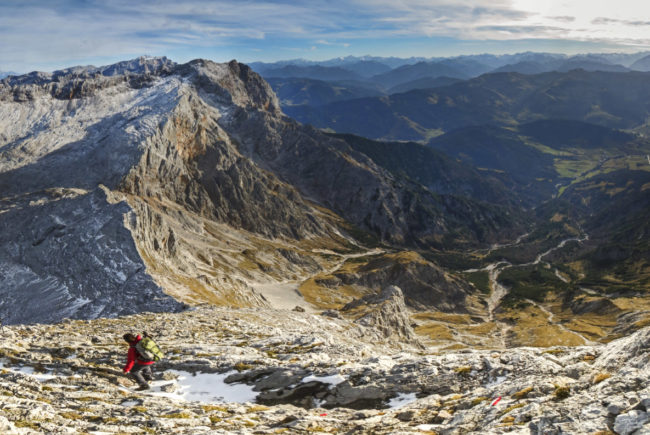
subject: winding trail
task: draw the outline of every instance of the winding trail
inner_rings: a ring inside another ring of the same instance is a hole
[[[498,249],[514,246],[521,244],[522,240],[531,234],[530,232],[524,234],[519,236],[514,242],[502,244],[494,244],[487,248],[476,250],[472,253],[480,253],[485,252],[486,255],[488,255],[492,252]]]
[[[333,251],[318,249],[311,250],[312,252],[340,256],[340,261],[336,263],[333,267],[327,270],[319,272],[317,273],[319,274],[323,273],[330,274],[334,273],[340,269],[345,263],[349,259],[377,255],[385,253],[385,250],[378,248],[376,248],[371,250],[355,254],[339,254]]]
[[[562,281],[566,283],[569,283],[570,281],[562,275],[558,269],[555,269],[554,272],[556,277]]]
[[[539,254],[534,262],[530,263],[523,264],[517,266],[523,266],[534,265],[539,264],[542,260],[542,258],[559,249],[563,248],[568,242],[575,241],[581,243],[589,239],[589,236],[585,234],[582,238],[575,237],[566,239],[561,241],[557,246],[550,249],[541,254]]]
[[[544,257],[548,256],[553,252],[564,247],[568,243],[573,241],[581,243],[589,239],[588,235],[584,235],[582,238],[574,237],[562,240],[558,245],[538,255],[534,261],[527,263],[514,265],[508,262],[500,262],[489,265],[483,270],[489,270],[490,284],[492,289],[492,293],[488,302],[488,306],[493,308],[490,311],[490,317],[493,318],[493,312],[504,297],[508,294],[508,290],[498,283],[498,277],[502,271],[508,268],[516,268],[537,265],[543,262]],[[563,277],[559,276],[562,281],[567,282]],[[559,275],[559,271],[555,270],[556,276]],[[544,262],[546,264],[551,265],[548,263]],[[500,267],[499,265],[504,265]]]
[[[553,252],[566,246],[566,244],[573,241],[581,243],[589,239],[588,234],[584,233],[583,237],[573,237],[565,239],[559,242],[557,246],[551,248],[537,256],[534,261],[520,264],[513,264],[507,261],[500,261],[491,264],[481,269],[470,269],[463,271],[469,273],[483,271],[488,272],[489,284],[491,291],[490,295],[487,300],[487,317],[488,321],[495,322],[499,329],[498,335],[503,347],[507,348],[507,339],[511,326],[496,319],[495,314],[496,310],[509,292],[509,289],[499,283],[498,278],[503,271],[509,268],[517,268],[535,265],[542,263],[544,258]],[[560,323],[554,323],[554,314],[541,305],[531,300],[526,300],[535,305],[547,315],[549,323],[557,326],[567,332],[578,336],[587,344],[592,344],[594,343],[581,335],[568,329]],[[517,246],[531,233],[527,233],[517,238],[513,243],[501,245],[494,245],[486,250],[487,254],[499,248],[506,247]],[[560,273],[557,269],[554,269],[555,275],[564,282],[569,282]]]
[[[507,268],[512,266],[512,264],[508,262],[500,262],[489,265],[486,269],[488,272],[490,287],[492,291],[487,301],[489,318],[492,322],[494,319],[494,313],[501,301],[508,293],[508,289],[498,282],[498,277],[501,272]]]

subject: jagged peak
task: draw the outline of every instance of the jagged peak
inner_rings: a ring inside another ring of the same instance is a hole
[[[234,59],[227,63],[218,63],[204,59],[195,59],[176,68],[175,72],[192,80],[194,85],[208,92],[219,94],[239,106],[259,108],[271,112],[280,113],[280,104],[272,89],[264,79],[247,65],[240,63]],[[223,94],[222,90],[226,90],[228,95]]]
[[[110,76],[131,73],[139,74],[167,72],[178,64],[165,56],[160,57],[150,56],[140,56],[140,57],[130,60],[120,62],[110,65],[97,68],[97,72],[99,72],[105,76]]]
[[[279,101],[270,86],[248,66],[235,60],[225,63],[218,63],[205,59],[196,59],[184,64],[178,64],[166,57],[141,56],[136,58],[101,67],[87,66],[78,66],[52,72],[33,72],[20,76],[8,77],[0,81],[0,89],[5,86],[4,93],[19,101],[30,99],[35,95],[44,92],[60,99],[78,98],[92,94],[95,89],[108,87],[127,81],[131,87],[140,88],[149,84],[157,77],[177,75],[198,88],[215,95],[227,104],[233,104],[250,109],[260,109],[274,113],[281,113]],[[29,87],[42,87],[43,89],[35,91]]]
[[[34,71],[23,75],[14,76],[10,76],[0,82],[11,86],[32,84],[39,85],[61,81],[68,77],[73,78],[82,79],[93,78],[99,76],[104,76],[109,77],[123,75],[131,75],[150,74],[159,75],[171,72],[177,64],[166,57],[141,56],[134,59],[118,62],[113,64],[96,67],[92,65],[82,66],[75,66],[51,72]]]

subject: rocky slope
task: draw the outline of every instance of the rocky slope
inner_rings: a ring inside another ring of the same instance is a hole
[[[115,319],[67,321],[53,325],[5,326],[2,331],[3,346],[0,373],[0,430],[7,434],[56,433],[307,433],[562,433],[641,434],[650,430],[648,369],[650,328],[606,345],[498,350],[429,351],[388,338],[402,326],[385,324],[385,335],[367,321],[354,322],[316,314],[264,309],[229,309],[203,306],[176,314],[141,314]],[[126,330],[148,330],[166,351],[166,359],[158,363],[152,392],[134,393],[133,384],[120,374],[127,347],[120,337]],[[392,309],[383,311],[387,319],[399,318],[400,290],[391,288],[384,293]]]
[[[336,265],[339,256],[364,250],[353,238],[371,232],[376,241],[401,246],[475,245],[511,236],[518,221],[505,210],[490,208],[474,200],[430,193],[426,188],[396,177],[341,141],[299,124],[283,115],[271,87],[245,65],[237,63],[220,64],[199,60],[180,66],[164,58],[142,58],[101,68],[87,67],[8,78],[0,81],[0,267],[4,285],[0,291],[0,315],[6,323],[29,322],[116,315],[148,310],[175,311],[184,303],[208,302],[238,306],[268,306],[268,300],[253,288],[265,283],[298,282]],[[48,301],[47,310],[28,302],[39,299]]]

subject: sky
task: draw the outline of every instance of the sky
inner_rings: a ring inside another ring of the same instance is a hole
[[[144,55],[166,56],[177,62],[185,62],[195,58],[205,58],[219,62],[235,59],[244,62],[296,59],[322,60],[347,56],[444,57],[485,53],[502,54],[532,51],[571,54],[593,52],[636,52],[650,49],[650,2],[639,0],[281,0],[0,0],[0,71],[27,72],[35,70],[48,71],[78,65],[104,65]]]

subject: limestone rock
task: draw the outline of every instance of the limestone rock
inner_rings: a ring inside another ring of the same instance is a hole
[[[361,306],[367,307],[368,313],[360,317],[356,321],[358,324],[378,332],[386,339],[390,339],[399,342],[421,345],[412,328],[407,309],[405,305],[403,293],[399,287],[393,286],[387,286],[379,295],[369,295],[359,300],[352,301],[343,307],[342,311],[348,311]]]
[[[143,430],[187,434],[271,432],[281,428],[294,432],[321,430],[337,433],[414,433],[425,431],[444,433],[505,433],[513,428],[534,433],[596,433],[614,429],[618,433],[646,433],[648,425],[648,394],[650,390],[646,366],[636,366],[648,352],[642,345],[647,330],[606,344],[563,349],[551,360],[542,348],[515,348],[502,351],[462,349],[432,353],[386,341],[373,334],[360,334],[352,320],[327,318],[316,314],[261,308],[237,309],[202,306],[177,313],[148,313],[108,319],[66,321],[57,324],[5,325],[0,360],[0,396],[3,400],[0,428],[5,433],[139,432]],[[120,340],[125,328],[150,332],[162,346],[168,358],[155,364],[154,390],[144,393],[133,392],[134,384],[121,375],[126,349]],[[606,381],[593,384],[594,371],[611,362],[610,349],[626,349],[629,362],[616,360],[617,368]],[[399,295],[394,288],[372,298],[380,305]],[[579,364],[586,352],[596,356],[593,364]],[[561,367],[570,367],[573,377],[567,377]],[[210,392],[207,386],[216,382],[219,391]],[[566,385],[567,398],[557,392]],[[247,398],[238,398],[242,391],[247,391]]]
[[[641,428],[649,419],[648,415],[642,411],[630,411],[629,413],[623,414],[617,416],[614,425],[614,431],[618,434],[623,435],[627,435],[632,433]]]
[[[601,357],[596,361],[595,366],[604,369],[613,370],[624,365],[639,368],[646,366],[650,358],[650,329],[645,328],[628,336],[609,344]]]

